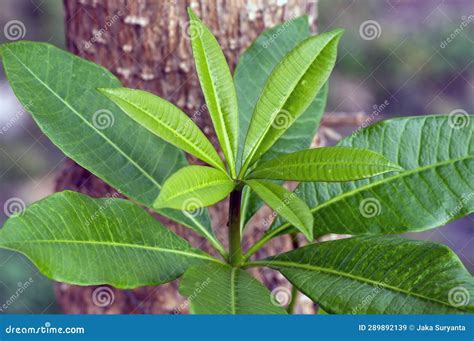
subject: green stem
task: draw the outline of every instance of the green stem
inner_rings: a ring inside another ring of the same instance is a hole
[[[241,238],[240,222],[241,202],[242,193],[241,189],[237,189],[232,191],[230,195],[229,212],[229,257],[228,259],[230,264],[235,266],[239,266],[242,261]]]
[[[246,261],[255,253],[265,246],[266,243],[270,240],[275,237],[283,231],[289,228],[291,226],[287,223],[271,231],[266,233],[253,245],[249,249],[246,253],[243,258],[244,261]]]
[[[297,297],[299,293],[296,287],[294,286],[292,286],[291,295],[291,299],[287,309],[288,314],[292,314],[294,313],[294,309],[296,305],[297,301]]]

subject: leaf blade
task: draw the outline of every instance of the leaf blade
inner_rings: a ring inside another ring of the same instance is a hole
[[[313,240],[313,219],[311,213],[305,203],[298,198],[295,194],[290,192],[284,188],[271,182],[258,180],[245,180],[246,184],[266,203],[286,220],[292,224],[305,235],[308,240]]]
[[[336,59],[337,44],[342,34],[343,30],[336,30],[306,39],[284,57],[280,64],[276,66],[269,78],[256,105],[246,137],[244,151],[244,164],[240,173],[244,174],[250,166],[258,160],[308,107],[317,93],[322,87],[328,78]]]
[[[239,119],[237,107],[237,99],[233,80],[224,55],[217,41],[211,32],[200,20],[190,8],[188,8],[190,23],[192,32],[198,33],[191,37],[191,43],[197,72],[211,118],[220,144],[229,166],[230,172],[234,178],[236,175],[236,160],[238,149]]]
[[[227,174],[222,171],[213,168],[201,166],[188,166],[180,170],[171,176],[165,183],[161,192],[154,205],[155,208],[171,208],[188,211],[211,205],[225,198],[234,188],[234,184]]]
[[[393,164],[382,155],[366,149],[343,147],[322,147],[324,148],[309,149],[281,156],[277,158],[259,164],[248,176],[249,179],[266,179],[283,180],[335,182],[342,181],[357,180],[389,172],[402,170],[399,166]]]
[[[457,305],[451,298],[453,289],[461,287],[472,297],[474,290],[474,283],[473,279],[454,253],[446,247],[434,243],[409,240],[398,237],[358,237],[310,245],[260,262],[278,270],[303,292],[317,302],[327,311],[335,313],[373,313],[396,314],[459,313],[474,311],[473,302],[466,301],[464,305]],[[367,297],[371,298],[369,304],[362,304]]]
[[[200,250],[192,248],[187,242],[167,229],[143,210],[126,200],[110,198],[102,199],[93,199],[78,193],[66,191],[54,194],[34,204],[19,216],[12,216],[0,231],[0,247],[21,252],[34,262],[41,272],[52,279],[72,284],[83,285],[91,285],[108,284],[118,288],[132,288],[148,285],[155,285],[171,281],[183,273],[189,266],[207,262],[219,262]]]
[[[0,45],[2,61],[8,79],[16,96],[22,104],[28,110],[39,127],[64,154],[124,194],[149,208],[158,194],[165,179],[172,173],[187,164],[184,153],[175,147],[165,142],[137,124],[116,106],[94,89],[102,87],[121,87],[120,81],[106,69],[46,43],[20,41]],[[159,213],[199,232],[213,233],[207,213],[191,219],[177,211],[163,210]],[[133,139],[129,138],[133,130]],[[58,73],[58,69],[65,71]]]
[[[272,304],[271,297],[271,292],[259,282],[245,271],[238,268],[232,268],[226,265],[221,265],[205,264],[207,265],[191,267],[186,271],[181,280],[179,289],[181,294],[188,297],[192,306],[193,313],[202,314],[286,314],[285,310],[279,306]]]
[[[115,88],[107,89],[103,88],[98,90],[116,104],[128,115],[139,124],[144,127],[157,136],[163,139],[169,143],[191,154],[203,161],[214,167],[226,171],[222,161],[210,142],[204,134],[190,118],[178,108],[169,102],[159,97],[145,91],[125,88]]]

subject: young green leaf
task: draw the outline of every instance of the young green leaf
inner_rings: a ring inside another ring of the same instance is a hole
[[[389,172],[400,171],[400,167],[390,162],[381,154],[365,149],[345,147],[327,147],[321,148],[305,150],[281,156],[275,159],[261,163],[246,177],[252,179],[270,179],[304,181],[321,181],[332,182],[353,180],[357,180]]]
[[[80,285],[89,285],[108,284],[118,288],[133,288],[148,285],[156,285],[171,281],[179,276],[191,265],[218,261],[200,250],[192,248],[187,242],[170,231],[139,207],[126,200],[110,198],[94,199],[75,192],[60,192],[52,195],[32,205],[21,214],[10,218],[0,232],[0,247],[20,252],[27,256],[38,268],[46,276],[57,281]]]
[[[398,237],[373,237],[358,237],[309,245],[271,258],[253,263],[271,267],[278,270],[303,293],[322,306],[324,310],[331,313],[348,314],[447,314],[474,312],[474,280],[455,254],[446,247],[429,242],[410,240]]]
[[[317,223],[315,234],[333,233],[362,234],[387,234],[426,230],[443,225],[450,221],[474,212],[474,200],[470,200],[474,191],[474,119],[468,120],[463,127],[455,127],[450,116],[435,115],[400,118],[384,121],[369,127],[343,140],[339,145],[344,146],[370,149],[383,155],[396,164],[400,165],[404,170],[397,173],[389,173],[368,179],[345,183],[301,183],[298,188],[298,193],[310,208]],[[290,231],[289,226],[280,221],[268,232],[274,235]]]
[[[171,144],[176,146],[214,167],[226,171],[222,161],[210,142],[199,128],[187,115],[174,105],[167,101],[146,91],[123,88],[97,89],[97,90],[109,98],[134,120],[154,134]]]
[[[337,44],[342,34],[342,29],[333,31],[306,39],[295,48],[275,67],[267,81],[255,108],[246,138],[243,157],[244,163],[240,173],[244,175],[250,165],[258,160],[309,106],[318,92],[327,80],[336,60]]]
[[[278,185],[268,181],[254,180],[247,180],[245,181],[255,193],[284,219],[286,220],[294,226],[304,234],[308,240],[312,241],[313,237],[313,219],[310,211],[306,204],[293,193]]]
[[[190,303],[190,309],[193,313],[200,314],[286,314],[285,310],[279,306],[277,301],[271,295],[268,289],[245,271],[241,269],[228,266],[208,263],[202,266],[190,267],[183,276],[180,283],[180,293],[188,298]]]
[[[234,184],[227,174],[220,170],[208,167],[200,166],[189,166],[181,169],[170,177],[165,183],[159,196],[153,206],[158,209],[166,207],[186,211],[191,211],[214,204],[223,199],[233,190]]]
[[[138,124],[124,113],[114,104],[95,90],[100,87],[113,88],[122,86],[120,81],[106,69],[46,43],[19,41],[0,45],[1,55],[5,72],[15,94],[27,111],[31,112],[34,119],[41,129],[62,152],[79,164],[124,194],[144,205],[150,207],[157,196],[165,179],[171,174],[187,164],[184,153],[177,148],[165,142]],[[213,234],[207,212],[199,216],[185,216],[181,211],[163,210],[159,213],[201,233]]]
[[[229,166],[230,172],[234,178],[236,175],[236,160],[238,148],[239,118],[238,114],[236,94],[231,74],[224,55],[216,39],[210,31],[189,8],[188,11],[190,22],[191,42],[196,68],[207,105],[218,139]]]

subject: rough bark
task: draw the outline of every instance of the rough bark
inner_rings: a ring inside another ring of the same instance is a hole
[[[186,8],[191,6],[216,35],[223,48],[230,65],[233,69],[240,54],[261,31],[278,23],[306,13],[314,31],[316,27],[316,1],[211,0],[207,1],[153,0],[136,1],[101,0],[65,0],[67,47],[71,52],[105,66],[120,78],[125,86],[148,90],[176,104],[191,116],[215,143],[216,139],[205,108],[191,56]],[[125,291],[113,289],[113,303],[104,307],[93,299],[95,287],[80,287],[57,283],[56,290],[60,307],[64,313],[173,313],[184,302],[177,292],[177,281],[160,287],[149,287]],[[114,192],[112,188],[70,160],[65,164],[57,179],[56,190],[72,189],[97,198]],[[227,206],[225,202],[210,210],[214,226],[220,239],[226,243]],[[290,287],[281,275],[269,270],[256,270],[256,275],[271,289],[280,286]],[[282,237],[273,241],[258,256],[285,251],[292,248],[291,237]],[[196,245],[202,244],[203,239],[188,229],[169,223],[170,228]],[[246,231],[244,244],[248,245],[262,234],[262,227],[253,223]],[[307,303],[298,307],[297,312],[312,312],[312,305]],[[179,309],[180,313],[187,311]]]

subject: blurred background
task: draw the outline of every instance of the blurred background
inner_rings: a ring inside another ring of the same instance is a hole
[[[318,30],[322,32],[337,27],[345,28],[346,32],[340,45],[338,62],[330,82],[330,96],[326,112],[377,112],[378,118],[383,119],[395,116],[449,113],[455,110],[462,110],[472,114],[474,107],[474,2],[470,0],[444,1],[381,1],[371,0],[359,1],[319,0]],[[19,205],[31,203],[51,193],[54,186],[54,178],[65,159],[62,153],[48,141],[16,100],[1,68],[0,73],[0,226],[7,218],[4,208],[7,202],[17,201]],[[0,313],[58,313],[52,283],[39,274],[32,264],[22,256],[0,249],[0,306],[7,301],[7,309],[1,309]],[[46,41],[64,48],[64,23],[63,4],[61,0],[0,0],[0,42],[8,41],[8,33],[4,28],[9,21],[17,20],[24,25],[24,39]],[[474,273],[474,218],[472,215],[448,225],[425,233],[411,234],[410,238],[430,239],[447,245],[455,251],[469,270]],[[35,288],[16,297],[15,291],[26,286]]]

